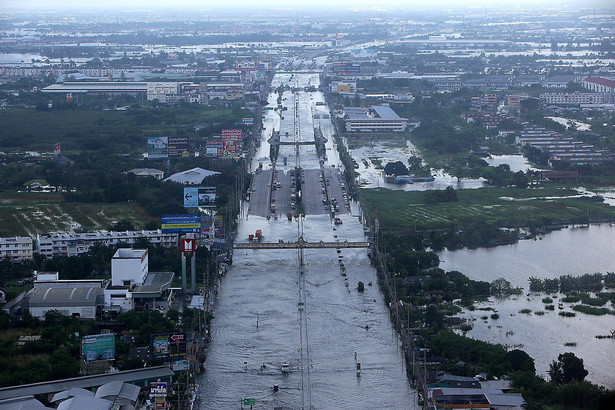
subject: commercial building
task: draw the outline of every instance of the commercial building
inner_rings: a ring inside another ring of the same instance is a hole
[[[33,316],[40,318],[44,317],[48,311],[56,311],[66,316],[72,316],[89,319],[95,319],[103,306],[104,298],[104,280],[60,280],[57,272],[37,272],[33,288],[25,296],[21,306],[28,309]]]
[[[112,258],[112,277],[104,291],[104,310],[108,312],[115,312],[119,313],[135,309],[140,310],[148,309],[167,310],[172,293],[170,287],[175,273],[169,272],[149,272],[148,259],[148,251],[143,249],[135,249],[119,248]]]
[[[371,108],[355,107],[344,107],[346,130],[350,132],[363,132],[367,131],[376,132],[402,132],[406,130],[408,119],[399,117],[389,106],[382,105],[380,106],[371,106]]]
[[[177,234],[164,233],[160,230],[141,230],[137,231],[97,231],[85,233],[80,233],[56,232],[37,235],[36,243],[38,253],[47,257],[52,258],[58,256],[73,256],[87,252],[92,245],[99,244],[106,246],[114,246],[120,243],[124,243],[132,245],[140,238],[146,238],[150,243],[166,247],[172,247],[177,246],[178,240]]]
[[[566,88],[570,82],[579,83],[582,78],[578,75],[557,75],[547,78],[543,81],[542,86],[546,88]]]
[[[44,93],[59,94],[109,94],[113,95],[130,94],[136,95],[142,93],[147,93],[148,89],[148,83],[142,82],[66,82],[68,83],[53,84],[40,90]]]
[[[582,81],[582,86],[592,91],[600,93],[615,93],[615,80],[607,78],[601,77],[589,77]]]
[[[32,259],[33,255],[33,243],[31,237],[25,237],[17,236],[15,237],[10,237],[0,238],[0,258],[4,258],[8,256],[10,258],[14,261],[20,261],[26,259]]]
[[[139,177],[146,177],[150,176],[155,178],[161,181],[164,177],[164,171],[152,168],[136,168],[128,171],[126,172],[128,173],[132,173]]]
[[[605,103],[605,93],[584,93],[576,92],[574,93],[546,93],[540,95],[540,99],[547,104],[560,105],[569,105],[592,104],[601,104]]]
[[[150,101],[157,99],[160,103],[166,103],[168,99],[172,98],[178,94],[180,90],[180,82],[147,82],[147,99]]]

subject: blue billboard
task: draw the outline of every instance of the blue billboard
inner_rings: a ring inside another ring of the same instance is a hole
[[[201,226],[201,219],[200,215],[184,214],[179,215],[163,215],[161,219],[162,224],[161,225],[163,233],[199,233]]]
[[[216,206],[215,202],[216,200],[216,187],[193,187],[189,188],[184,188],[184,208],[199,207],[207,207],[212,208]]]

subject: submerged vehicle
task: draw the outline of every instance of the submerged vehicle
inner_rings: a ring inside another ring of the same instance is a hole
[[[283,373],[289,373],[290,371],[290,363],[285,361],[281,363],[281,369]]]

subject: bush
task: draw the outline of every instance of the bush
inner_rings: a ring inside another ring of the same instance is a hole
[[[542,303],[549,304],[551,304],[553,301],[554,300],[549,297],[547,297],[542,299]]]
[[[499,317],[499,314],[495,313],[491,315],[491,319],[495,320],[499,319],[500,315]]]

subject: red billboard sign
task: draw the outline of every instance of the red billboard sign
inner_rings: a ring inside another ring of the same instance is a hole
[[[242,129],[221,129],[222,135],[222,145],[223,143],[222,156],[225,157],[237,157],[241,154],[242,140]]]
[[[183,240],[182,238],[182,252],[185,253],[191,253],[196,251],[196,239],[189,238],[189,239],[184,238]]]

